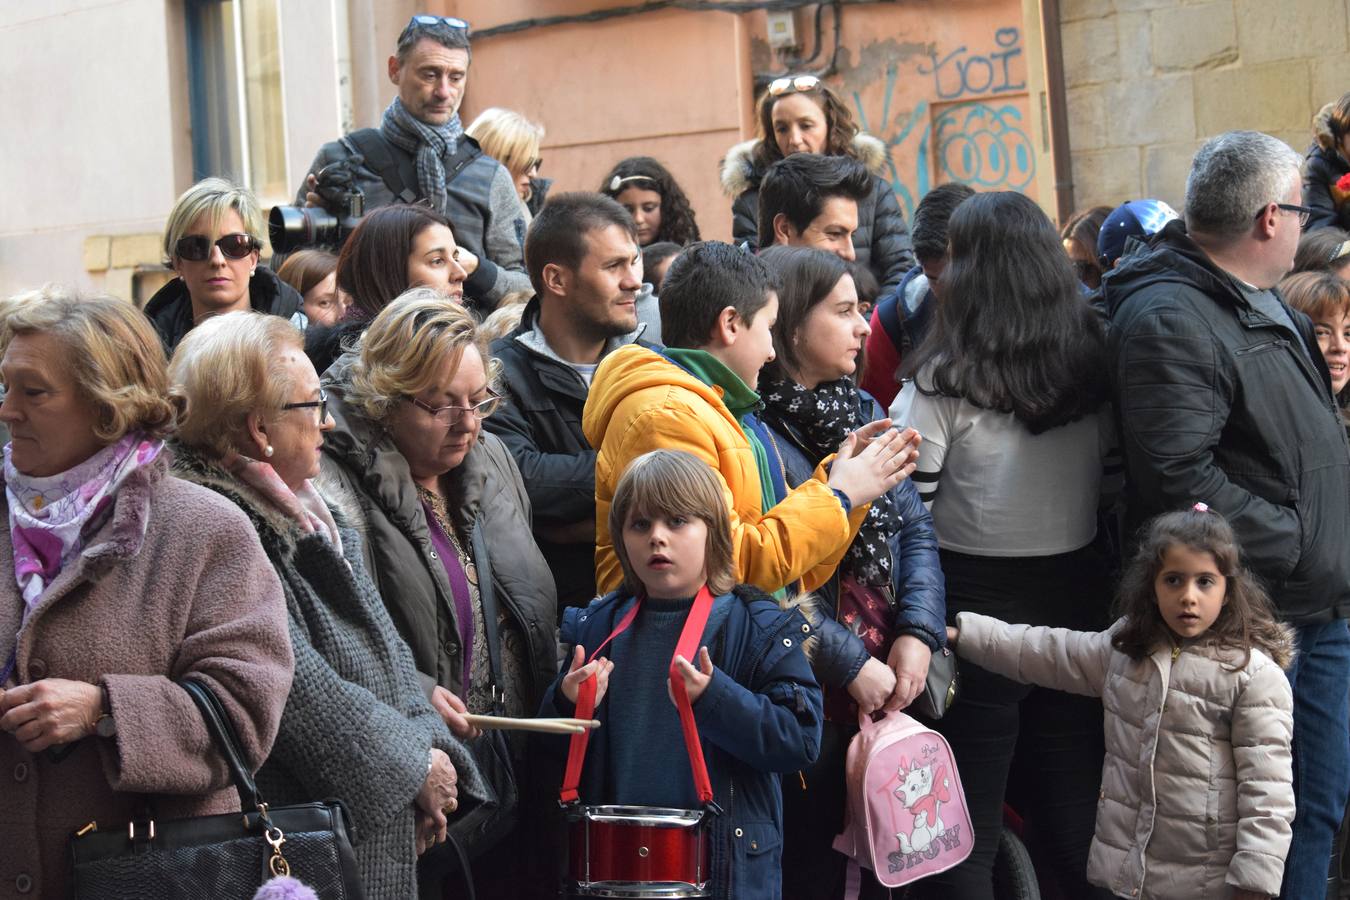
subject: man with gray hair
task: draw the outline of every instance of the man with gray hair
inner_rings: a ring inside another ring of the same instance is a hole
[[[470,61],[469,26],[463,19],[416,14],[400,35],[395,54],[388,59],[388,76],[399,92],[385,112],[380,127],[357,130],[321,147],[298,194],[296,204],[326,206],[320,187],[320,172],[346,169],[365,196],[365,213],[395,203],[426,203],[449,218],[460,255],[457,262],[468,272],[464,292],[480,309],[491,310],[506,293],[531,290],[523,264],[525,213],[509,171],[496,160],[483,154],[475,140],[464,133],[458,112],[467,81]]]
[[[1287,306],[1274,287],[1291,267],[1307,209],[1301,205],[1300,156],[1277,139],[1257,132],[1231,132],[1209,140],[1195,155],[1186,186],[1184,219],[1171,222],[1143,247],[1122,258],[1102,284],[1111,320],[1108,357],[1128,468],[1130,516],[1137,523],[1159,513],[1203,503],[1229,520],[1241,541],[1244,562],[1267,585],[1279,615],[1296,632],[1297,656],[1287,674],[1294,693],[1294,776],[1298,812],[1292,828],[1276,810],[1252,810],[1256,830],[1238,836],[1238,852],[1229,868],[1228,883],[1262,883],[1262,893],[1300,900],[1325,897],[1333,841],[1350,793],[1350,537],[1350,448],[1309,318]],[[1232,742],[1240,755],[1245,750],[1235,726]]]

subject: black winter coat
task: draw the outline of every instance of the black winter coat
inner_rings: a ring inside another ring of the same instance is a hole
[[[160,337],[167,357],[171,356],[177,345],[194,325],[193,314],[190,297],[185,282],[176,278],[159,289],[145,305],[144,312]],[[253,310],[296,321],[296,314],[301,314],[297,324],[303,327],[303,297],[292,287],[278,277],[266,266],[258,265],[249,281],[250,306]]]
[[[1331,194],[1331,187],[1342,176],[1350,172],[1350,163],[1338,152],[1313,143],[1307,152],[1302,170],[1303,182],[1303,204],[1315,210],[1309,219],[1305,232],[1321,228],[1334,227],[1350,230],[1350,202],[1344,203],[1338,208]]]
[[[524,311],[520,327],[492,344],[492,356],[500,361],[507,402],[484,423],[484,429],[498,436],[509,450],[521,474],[534,511],[535,537],[557,583],[559,608],[586,604],[596,596],[594,538],[584,543],[558,543],[545,538],[551,528],[595,518],[595,452],[582,432],[581,417],[589,389],[575,370],[558,360],[534,349],[517,339],[533,330],[540,303],[534,298]],[[634,334],[618,340],[633,343]]]
[[[1227,517],[1237,533],[1247,565],[1264,581],[1282,618],[1295,625],[1350,616],[1350,446],[1330,389],[1330,376],[1306,315],[1290,310],[1297,334],[1250,306],[1237,280],[1218,269],[1187,235],[1183,221],[1175,221],[1104,277],[1103,294],[1111,318],[1108,358],[1127,469],[1130,516],[1135,524],[1161,512],[1188,508],[1200,500]]]
[[[886,162],[886,150],[881,140],[860,133],[853,140],[853,155],[873,173],[873,190],[871,195],[858,205],[858,228],[853,237],[857,262],[870,268],[884,293],[896,287],[908,270],[916,264],[911,236],[903,213],[888,182],[880,174]],[[758,191],[764,172],[755,166],[753,155],[758,139],[732,146],[723,162],[721,177],[723,189],[733,200],[733,241],[738,244],[747,243],[752,250],[758,250]]]

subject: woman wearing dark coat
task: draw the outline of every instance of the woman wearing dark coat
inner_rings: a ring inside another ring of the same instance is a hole
[[[886,147],[879,139],[860,132],[848,108],[826,84],[813,76],[775,79],[758,103],[759,137],[732,147],[722,163],[721,180],[725,193],[733,199],[733,242],[758,249],[758,187],[770,164],[795,152],[851,156],[863,163],[873,175],[872,195],[858,204],[858,227],[852,239],[858,262],[873,271],[883,294],[895,288],[915,262],[909,229],[892,190],[883,173],[887,165]]]
[[[365,560],[400,634],[409,645],[423,685],[453,733],[483,752],[478,732],[463,714],[532,715],[557,669],[556,592],[551,573],[532,536],[530,505],[518,470],[501,440],[481,430],[481,422],[500,402],[491,385],[495,371],[471,314],[435,291],[419,288],[407,292],[382,309],[362,336],[359,350],[341,357],[322,379],[336,424],[324,445],[324,469],[358,500],[366,539]],[[500,844],[497,855],[474,869],[480,888],[516,878],[522,883],[502,889],[505,896],[527,896],[548,887],[520,861],[520,846],[534,843],[533,835],[518,833]],[[523,795],[530,768],[522,741],[510,747]],[[489,651],[492,630],[500,636],[500,671],[495,674]],[[520,815],[522,829],[533,829],[543,823],[532,813]],[[494,838],[484,836],[471,850],[491,851]]]
[[[807,248],[770,247],[759,255],[780,280],[779,313],[773,330],[776,358],[760,375],[761,415],[782,460],[789,486],[805,481],[857,425],[886,417],[878,404],[851,381],[869,327],[858,309],[858,297],[847,264],[829,252]],[[932,521],[912,480],[906,479],[872,504],[867,517],[836,571],[815,593],[819,613],[844,625],[870,656],[893,669],[897,685],[883,708],[891,710],[906,708],[923,687],[931,655],[945,647],[945,588]],[[843,692],[827,687],[820,756],[801,779],[784,779],[784,897],[829,900],[843,895],[846,859],[830,847],[845,813],[844,755],[857,728],[858,706]]]
[[[363,565],[360,536],[329,492],[321,492],[312,480],[319,472],[319,446],[331,425],[312,365],[304,355],[301,334],[283,321],[248,313],[232,313],[201,324],[181,342],[171,364],[172,390],[181,408],[174,471],[180,477],[215,491],[244,511],[283,585],[297,670],[273,750],[257,776],[261,788],[272,803],[300,803],[334,797],[343,801],[353,821],[353,848],[368,898],[402,899],[415,894],[417,856],[446,837],[447,828],[462,833],[489,793],[466,746],[452,737],[420,686],[407,645],[400,639]]]
[[[1334,102],[1326,104],[1313,118],[1312,128],[1314,141],[1306,153],[1303,168],[1303,204],[1315,210],[1304,227],[1305,232],[1328,227],[1350,230],[1350,192],[1342,191],[1335,186],[1339,179],[1350,171],[1350,92]]]

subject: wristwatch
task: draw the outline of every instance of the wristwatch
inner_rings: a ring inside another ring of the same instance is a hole
[[[95,722],[94,730],[97,736],[103,738],[113,738],[116,734],[116,724],[112,714],[108,692],[105,686],[100,685],[101,703],[101,713]]]

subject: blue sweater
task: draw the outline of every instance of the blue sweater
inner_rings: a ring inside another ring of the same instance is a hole
[[[800,646],[813,630],[798,610],[783,610],[769,597],[753,587],[741,586],[715,600],[714,612],[726,616],[722,626],[707,641],[715,670],[708,687],[693,706],[716,801],[724,811],[711,820],[711,896],[725,900],[775,900],[781,895],[782,807],[778,772],[794,772],[812,763],[818,754],[822,714],[822,695]],[[632,598],[620,590],[593,601],[588,607],[565,609],[560,638],[569,649],[561,673],[544,697],[541,715],[571,715],[575,707],[557,689],[570,664],[572,646],[596,647],[610,635]],[[610,759],[635,759],[651,780],[666,780],[669,773],[649,765],[650,742],[620,748],[610,695],[595,710],[603,726],[593,732],[579,790],[582,803],[605,804]],[[540,746],[554,758],[559,784],[568,743],[566,738],[543,738]]]

